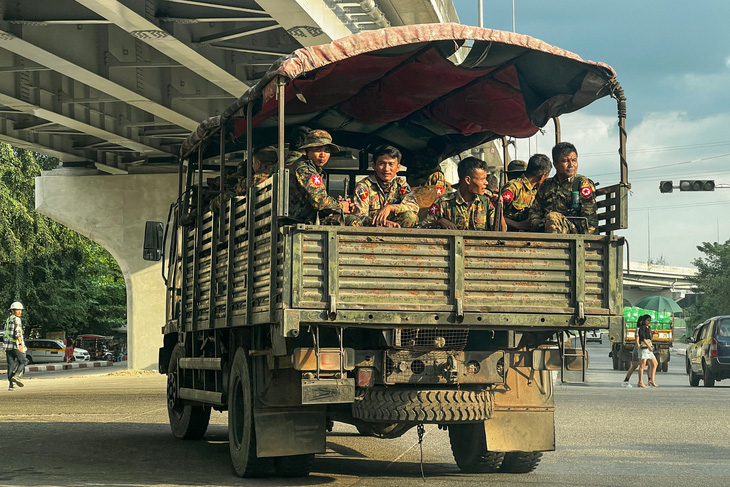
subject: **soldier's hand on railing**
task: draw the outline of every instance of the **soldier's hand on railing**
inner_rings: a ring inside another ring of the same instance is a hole
[[[439,226],[440,226],[445,229],[453,230],[457,230],[457,228],[455,224],[448,220],[444,218],[440,218],[437,222]]]
[[[373,224],[376,226],[387,226],[386,223],[390,214],[395,210],[394,206],[388,204],[376,212],[373,218]]]

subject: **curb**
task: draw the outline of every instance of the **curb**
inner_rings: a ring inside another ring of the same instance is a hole
[[[71,363],[56,364],[50,365],[30,365],[25,367],[25,372],[34,372],[49,371],[64,370],[90,368],[112,366],[114,362],[110,361],[95,361],[93,362],[85,362],[79,363],[75,362]]]

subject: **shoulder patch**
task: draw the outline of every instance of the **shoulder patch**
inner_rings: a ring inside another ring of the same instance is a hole
[[[366,200],[368,197],[369,193],[366,187],[364,185],[359,187],[357,191],[357,196],[362,200]]]
[[[410,187],[406,184],[405,184],[400,187],[400,191],[401,195],[405,196],[406,195],[410,192]]]
[[[592,187],[588,185],[585,185],[581,187],[580,192],[583,197],[587,198],[592,196],[593,192],[593,191]]]
[[[321,186],[322,184],[322,180],[321,176],[317,174],[313,174],[311,177],[311,181],[313,185],[317,186]]]
[[[504,203],[508,203],[512,202],[514,198],[514,194],[510,190],[506,190],[502,195],[502,199]]]
[[[439,196],[443,195],[444,193],[443,187],[441,186],[437,186],[436,189],[436,195]]]
[[[434,216],[438,214],[439,206],[435,203],[431,205],[428,211],[429,211],[429,214],[434,215]]]

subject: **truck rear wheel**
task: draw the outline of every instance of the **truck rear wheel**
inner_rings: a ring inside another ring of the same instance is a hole
[[[540,462],[542,456],[542,452],[506,452],[501,466],[500,471],[508,473],[527,473],[536,469]]]
[[[178,396],[178,391],[180,378],[177,365],[178,359],[184,357],[184,347],[178,343],[172,352],[168,368],[167,381],[167,405],[169,421],[173,435],[177,438],[189,440],[197,440],[203,437],[209,424],[211,411],[209,407],[188,405],[182,404]]]
[[[449,425],[448,429],[451,448],[454,458],[460,470],[465,473],[490,473],[499,471],[501,465],[505,456],[504,452],[493,452],[487,450],[485,430],[483,423],[472,423],[470,424],[461,424]]]
[[[615,348],[612,353],[612,360],[613,370],[618,370],[619,368],[619,353]]]
[[[686,365],[688,373],[690,386],[695,387],[699,386],[699,384],[701,377],[699,374],[695,374],[690,365],[689,360],[687,360],[687,365]]]
[[[247,353],[241,348],[237,349],[231,368],[228,404],[228,419],[229,447],[232,463],[236,474],[242,477],[260,477],[271,473],[274,461],[270,458],[257,458],[257,452],[253,416],[253,397]]]
[[[661,364],[661,368],[662,372],[668,372],[668,361],[666,361]]]
[[[313,454],[304,454],[300,455],[296,455],[273,458],[274,468],[278,477],[303,477],[309,475],[312,469],[315,455]]]
[[[367,421],[380,422],[440,423],[460,421],[483,421],[489,418],[490,401],[487,391],[481,390],[456,390],[448,389],[444,390],[436,389],[427,390],[395,389],[367,389],[361,400],[356,400],[352,407],[353,417]]]

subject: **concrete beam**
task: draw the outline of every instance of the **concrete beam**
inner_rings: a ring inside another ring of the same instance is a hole
[[[0,133],[0,141],[7,143],[16,148],[24,149],[45,154],[58,159],[63,162],[78,161],[83,161],[87,160],[83,157],[69,153],[60,151],[26,140],[14,137],[6,134]]]
[[[170,154],[161,150],[128,138],[79,121],[72,118],[10,96],[0,92],[0,104],[21,112],[26,113],[45,120],[50,121],[83,133],[96,137],[103,140],[148,156],[169,156]]]
[[[39,64],[47,67],[68,77],[79,81],[93,88],[169,122],[176,124],[191,131],[198,127],[199,122],[183,115],[171,109],[122,86],[100,75],[20,38],[4,30],[0,30],[0,47]]]
[[[86,236],[106,248],[118,262],[125,278],[127,294],[128,345],[129,367],[133,369],[157,369],[158,350],[162,343],[161,329],[165,322],[165,286],[161,276],[161,264],[157,262],[147,262],[142,259],[142,248],[145,220],[165,221],[170,203],[177,198],[178,174],[157,174],[106,176],[53,176],[54,171],[36,178],[36,209],[43,214]],[[73,168],[61,172],[65,174],[73,173]]]
[[[307,47],[321,44],[350,35],[352,32],[333,11],[324,0],[257,0],[257,2],[271,17],[303,46]]]
[[[249,86],[202,54],[196,49],[163,30],[158,26],[116,0],[76,0],[76,2],[91,10],[102,17],[112,22],[122,29],[204,78],[208,81],[236,97],[240,96],[247,90]]]

